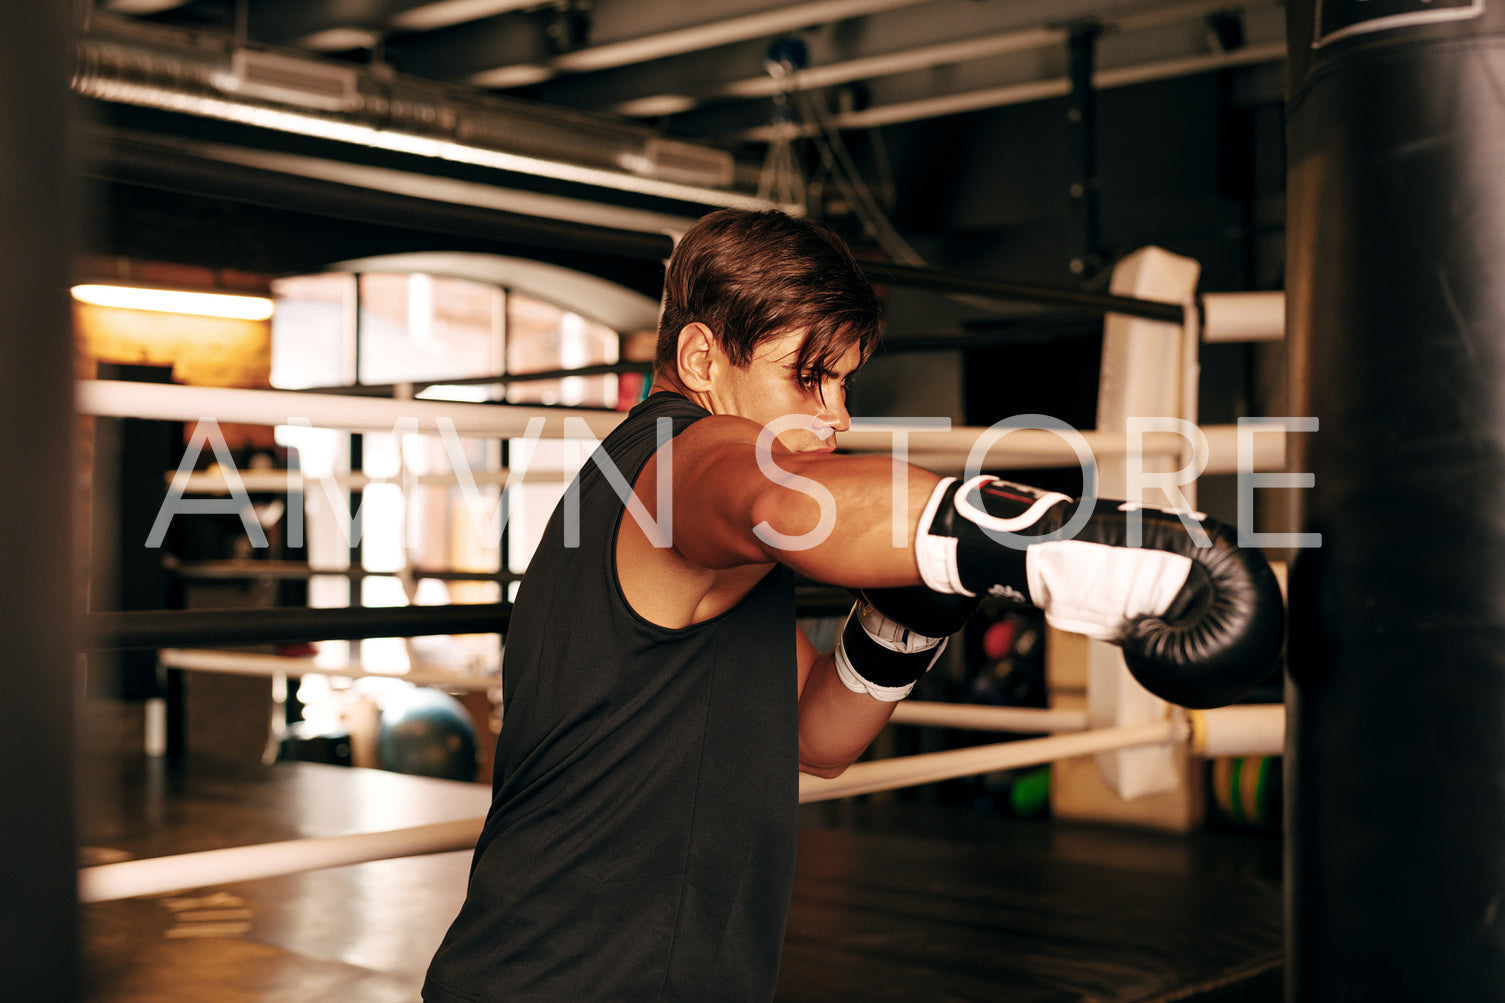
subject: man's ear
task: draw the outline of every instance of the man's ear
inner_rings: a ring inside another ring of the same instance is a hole
[[[676,356],[676,361],[680,379],[686,388],[693,391],[707,391],[711,385],[712,371],[716,353],[716,346],[713,334],[707,326],[699,322],[694,322],[682,328],[679,334]]]

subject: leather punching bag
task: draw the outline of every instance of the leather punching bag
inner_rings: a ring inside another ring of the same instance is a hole
[[[1316,486],[1302,493],[1301,530],[1322,534],[1321,546],[1299,551],[1292,573],[1287,778],[1287,989],[1292,1001],[1505,1001],[1505,3],[1493,0],[1294,0],[1288,7],[1288,329],[1293,415],[1318,417],[1318,431],[1297,436],[1290,469],[1314,473]]]

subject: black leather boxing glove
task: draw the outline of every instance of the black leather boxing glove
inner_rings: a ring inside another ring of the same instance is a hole
[[[948,637],[961,629],[975,614],[981,602],[981,596],[939,593],[925,586],[871,588],[858,591],[855,595],[886,617],[919,634],[940,638]]]
[[[848,689],[890,703],[904,698],[945,649],[949,635],[960,629],[978,608],[981,598],[974,595],[948,595],[918,586],[860,591],[833,654],[838,677]]]
[[[942,593],[1002,595],[1040,607],[1051,626],[1121,645],[1128,668],[1144,687],[1161,698],[1190,708],[1216,707],[1236,701],[1271,673],[1283,639],[1285,606],[1277,583],[1261,553],[1238,547],[1231,528],[1208,517],[1098,499],[1091,507],[1060,493],[1047,492],[984,475],[965,482],[944,479],[929,499],[916,536],[916,554],[926,585]]]

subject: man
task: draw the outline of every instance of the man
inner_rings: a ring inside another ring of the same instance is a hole
[[[490,1000],[770,999],[773,991],[793,878],[798,771],[834,777],[859,756],[986,590],[1049,595],[1087,631],[1117,640],[1132,625],[1214,592],[1168,527],[1146,550],[1126,550],[1117,539],[1066,555],[1052,541],[1028,547],[1054,560],[1025,564],[1023,545],[1000,545],[996,534],[1050,532],[1075,510],[1093,538],[1103,518],[1066,498],[980,480],[963,485],[911,466],[883,457],[833,457],[837,434],[849,428],[845,391],[877,340],[878,308],[871,288],[840,238],[818,224],[778,214],[724,210],[703,218],[681,238],[667,269],[653,393],[611,434],[556,510],[516,600],[504,657],[505,722],[497,750],[493,805],[476,851],[467,900],[430,967],[424,998],[432,1003]],[[823,655],[794,627],[793,573],[871,593],[853,613],[836,651]],[[1152,635],[1154,665],[1180,669],[1185,644]],[[1230,639],[1200,632],[1197,643],[1224,651]],[[1242,636],[1247,615],[1229,628]]]

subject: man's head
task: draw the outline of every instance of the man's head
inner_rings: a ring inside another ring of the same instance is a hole
[[[839,383],[870,355],[877,340],[880,311],[872,287],[841,238],[823,224],[774,211],[760,212],[727,209],[714,212],[697,221],[681,238],[668,265],[655,364],[659,384],[697,390],[696,373],[686,372],[687,346],[696,340],[709,343],[730,366],[745,372],[774,363],[801,381],[823,402],[831,377]]]

